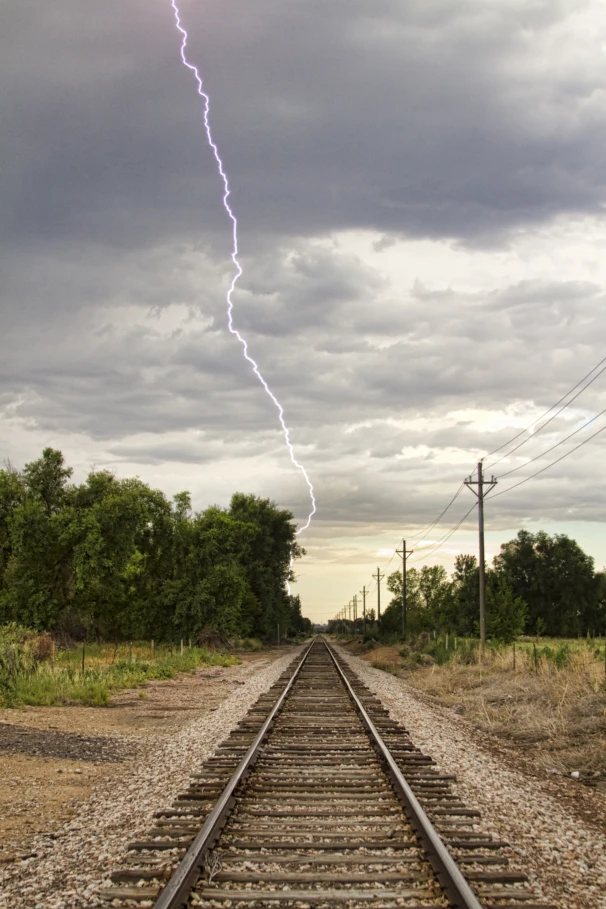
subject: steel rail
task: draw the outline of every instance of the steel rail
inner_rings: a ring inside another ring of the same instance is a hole
[[[272,725],[308,656],[316,638],[314,638],[303,655],[294,672],[226,786],[183,858],[155,902],[154,909],[174,909],[186,903],[190,892],[200,873],[205,855],[223,826],[234,803],[234,794],[237,787],[248,774],[255,762],[264,738]]]
[[[399,796],[407,816],[425,851],[436,876],[452,904],[456,909],[484,909],[462,874],[459,868],[405,779],[391,753],[343,671],[331,649],[325,639],[321,638],[357,711],[368,731],[379,754],[386,763],[389,775]]]

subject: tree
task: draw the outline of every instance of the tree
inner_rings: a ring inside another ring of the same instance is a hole
[[[594,615],[599,587],[595,579],[593,559],[585,553],[575,541],[563,534],[549,535],[543,531],[534,534],[521,529],[515,539],[503,544],[500,552],[493,561],[495,572],[505,577],[515,597],[521,598],[527,605],[526,630],[532,633],[536,632],[538,620],[548,635],[557,636],[572,636],[586,633]]]
[[[47,516],[57,513],[60,509],[66,492],[67,484],[73,473],[73,468],[65,468],[63,454],[57,450],[48,447],[43,450],[41,458],[25,465],[23,472],[23,479],[26,487],[32,496],[43,503]]]
[[[291,618],[288,589],[287,585],[294,580],[292,566],[295,560],[304,555],[304,551],[296,541],[296,529],[292,522],[293,516],[290,512],[279,509],[275,503],[268,499],[262,499],[256,496],[237,493],[232,497],[229,512],[232,517],[254,526],[257,532],[240,556],[253,597],[242,617],[244,624],[248,623],[249,632],[265,637],[274,637],[278,623],[284,635],[291,626]]]
[[[453,631],[462,636],[471,636],[475,634],[479,624],[479,568],[477,558],[473,555],[461,554],[456,557],[452,581]]]
[[[423,566],[420,571],[414,568],[407,569],[407,632],[411,634],[447,627],[450,598],[450,585],[446,571],[442,566]],[[400,632],[402,627],[402,571],[396,571],[388,577],[387,587],[394,595],[382,618],[381,625],[383,632]]]
[[[487,575],[486,602],[486,626],[488,638],[510,643],[523,633],[526,619],[526,604],[521,598],[515,596],[505,577],[490,570]],[[479,634],[479,616],[476,626],[476,633]]]
[[[47,447],[41,458],[26,465],[21,475],[11,468],[0,471],[0,622],[16,621],[40,630],[61,631],[74,638],[89,633],[106,637],[148,636],[158,640],[197,636],[206,631],[240,635],[257,634],[274,637],[279,622],[282,635],[311,628],[302,615],[300,600],[289,593],[294,561],[303,555],[290,514],[270,501],[239,493],[234,496],[229,510],[213,507],[192,516],[190,493],[179,492],[172,501],[137,478],[120,479],[108,471],[92,471],[81,485],[68,484],[72,474],[60,452]]]

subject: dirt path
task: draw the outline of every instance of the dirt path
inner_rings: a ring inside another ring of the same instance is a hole
[[[202,667],[194,674],[167,681],[149,681],[143,689],[126,690],[113,697],[109,708],[59,707],[32,707],[20,709],[0,709],[0,864],[6,865],[30,856],[34,839],[40,835],[57,840],[61,826],[78,813],[79,807],[99,785],[120,780],[140,754],[144,743],[177,733],[193,722],[216,711],[225,699],[254,675],[284,653],[281,649],[252,654],[240,654],[241,664],[229,667]]]

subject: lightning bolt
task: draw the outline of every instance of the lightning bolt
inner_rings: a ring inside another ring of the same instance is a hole
[[[308,487],[311,504],[311,510],[304,526],[297,530],[297,535],[303,532],[309,527],[316,510],[316,503],[313,486],[305,468],[297,459],[290,438],[290,431],[285,421],[283,408],[262,374],[258,365],[249,352],[247,341],[234,326],[233,317],[233,295],[237,284],[243,272],[239,259],[238,221],[229,201],[231,193],[228,176],[210,127],[210,99],[203,87],[203,81],[197,67],[188,60],[186,52],[188,40],[188,34],[181,21],[180,11],[175,0],[170,0],[174,14],[176,27],[181,36],[180,54],[183,65],[193,74],[197,84],[197,91],[204,103],[203,122],[208,144],[212,150],[223,185],[223,205],[232,225],[232,248],[231,257],[235,270],[226,298],[227,306],[227,319],[229,332],[234,335],[242,347],[244,357],[251,366],[254,373],[277,410],[279,420],[292,464],[301,472]]]

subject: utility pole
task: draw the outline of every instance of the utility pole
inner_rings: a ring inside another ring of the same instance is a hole
[[[397,553],[402,555],[402,635],[405,636],[407,625],[407,590],[406,586],[407,574],[407,556],[413,554],[414,550],[406,550],[406,542],[403,538],[402,543],[402,550],[396,550]]]
[[[364,586],[361,592],[363,597],[363,625],[364,635],[366,632],[366,587]]]
[[[353,598],[354,620],[354,632],[357,632],[357,595],[354,595]]]
[[[381,612],[380,605],[380,583],[384,576],[380,573],[380,569],[378,565],[377,570],[377,574],[372,577],[377,580],[377,622],[380,627]]]
[[[476,496],[478,500],[479,544],[479,593],[480,615],[480,640],[482,648],[486,642],[486,619],[485,596],[485,556],[484,533],[484,500],[487,491],[491,490],[497,483],[496,477],[492,476],[490,481],[484,480],[482,461],[479,461],[477,467],[478,480],[474,481],[471,476],[465,479],[464,483]],[[478,486],[477,490],[473,487]]]

